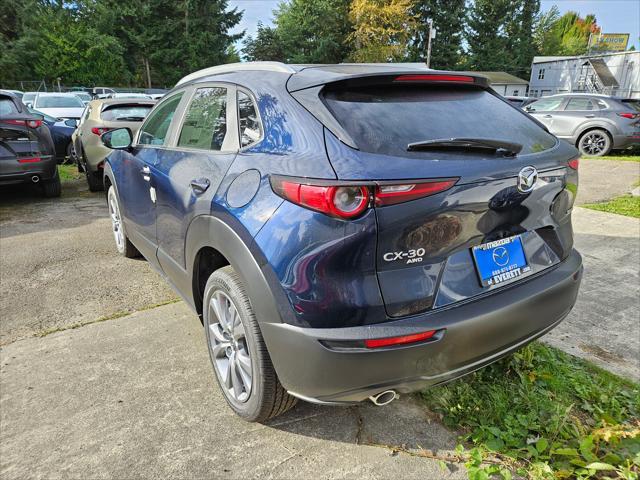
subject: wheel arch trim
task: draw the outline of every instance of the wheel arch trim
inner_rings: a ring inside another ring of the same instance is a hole
[[[242,226],[235,230],[230,224],[234,219],[226,220],[214,215],[199,215],[192,220],[187,231],[185,242],[185,256],[188,278],[193,280],[195,273],[195,264],[198,253],[204,248],[212,248],[219,252],[225,258],[238,274],[245,286],[255,315],[259,324],[270,323],[282,323],[288,309],[279,307],[281,302],[288,302],[275,276],[262,254],[255,245],[252,238],[248,232],[242,232]],[[191,294],[195,305],[195,289]]]

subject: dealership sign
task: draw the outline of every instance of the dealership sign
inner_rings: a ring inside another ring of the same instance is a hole
[[[590,48],[597,51],[614,52],[618,52],[626,50],[630,34],[610,33],[608,34],[599,34],[591,36]]]

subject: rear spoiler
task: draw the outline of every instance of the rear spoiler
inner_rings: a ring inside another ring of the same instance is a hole
[[[359,149],[356,143],[329,110],[322,98],[321,93],[324,88],[349,88],[382,85],[409,84],[454,85],[466,88],[476,88],[487,90],[491,87],[489,79],[483,76],[468,73],[425,70],[410,71],[406,70],[359,73],[346,72],[341,75],[334,72],[330,75],[314,75],[315,79],[304,78],[303,73],[309,70],[305,70],[291,76],[287,83],[287,88],[291,95],[343,143],[354,149]]]

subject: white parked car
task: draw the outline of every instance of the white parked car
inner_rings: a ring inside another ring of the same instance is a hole
[[[34,109],[51,116],[64,119],[72,119],[79,120],[84,110],[85,106],[82,100],[76,95],[72,93],[46,93],[38,93],[35,97],[31,106]]]

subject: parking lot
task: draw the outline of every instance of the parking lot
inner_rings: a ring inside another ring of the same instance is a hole
[[[82,181],[65,182],[61,200],[43,200],[35,193],[9,190],[0,196],[0,264],[2,296],[0,300],[0,401],[2,436],[0,451],[0,476],[7,478],[42,477],[87,478],[152,476],[194,478],[210,474],[259,477],[466,478],[462,468],[451,463],[443,471],[434,457],[447,460],[456,444],[456,436],[409,396],[382,409],[369,404],[344,408],[321,407],[300,403],[296,409],[266,425],[247,424],[231,413],[214,383],[200,322],[144,260],[128,260],[116,255],[103,193],[89,193]],[[576,245],[584,257],[585,275],[576,307],[565,321],[543,340],[625,377],[640,380],[640,322],[638,316],[640,245],[640,222],[633,218],[578,208],[573,211]],[[602,200],[628,192],[640,174],[640,163],[584,160],[580,168],[582,180],[578,203]]]

